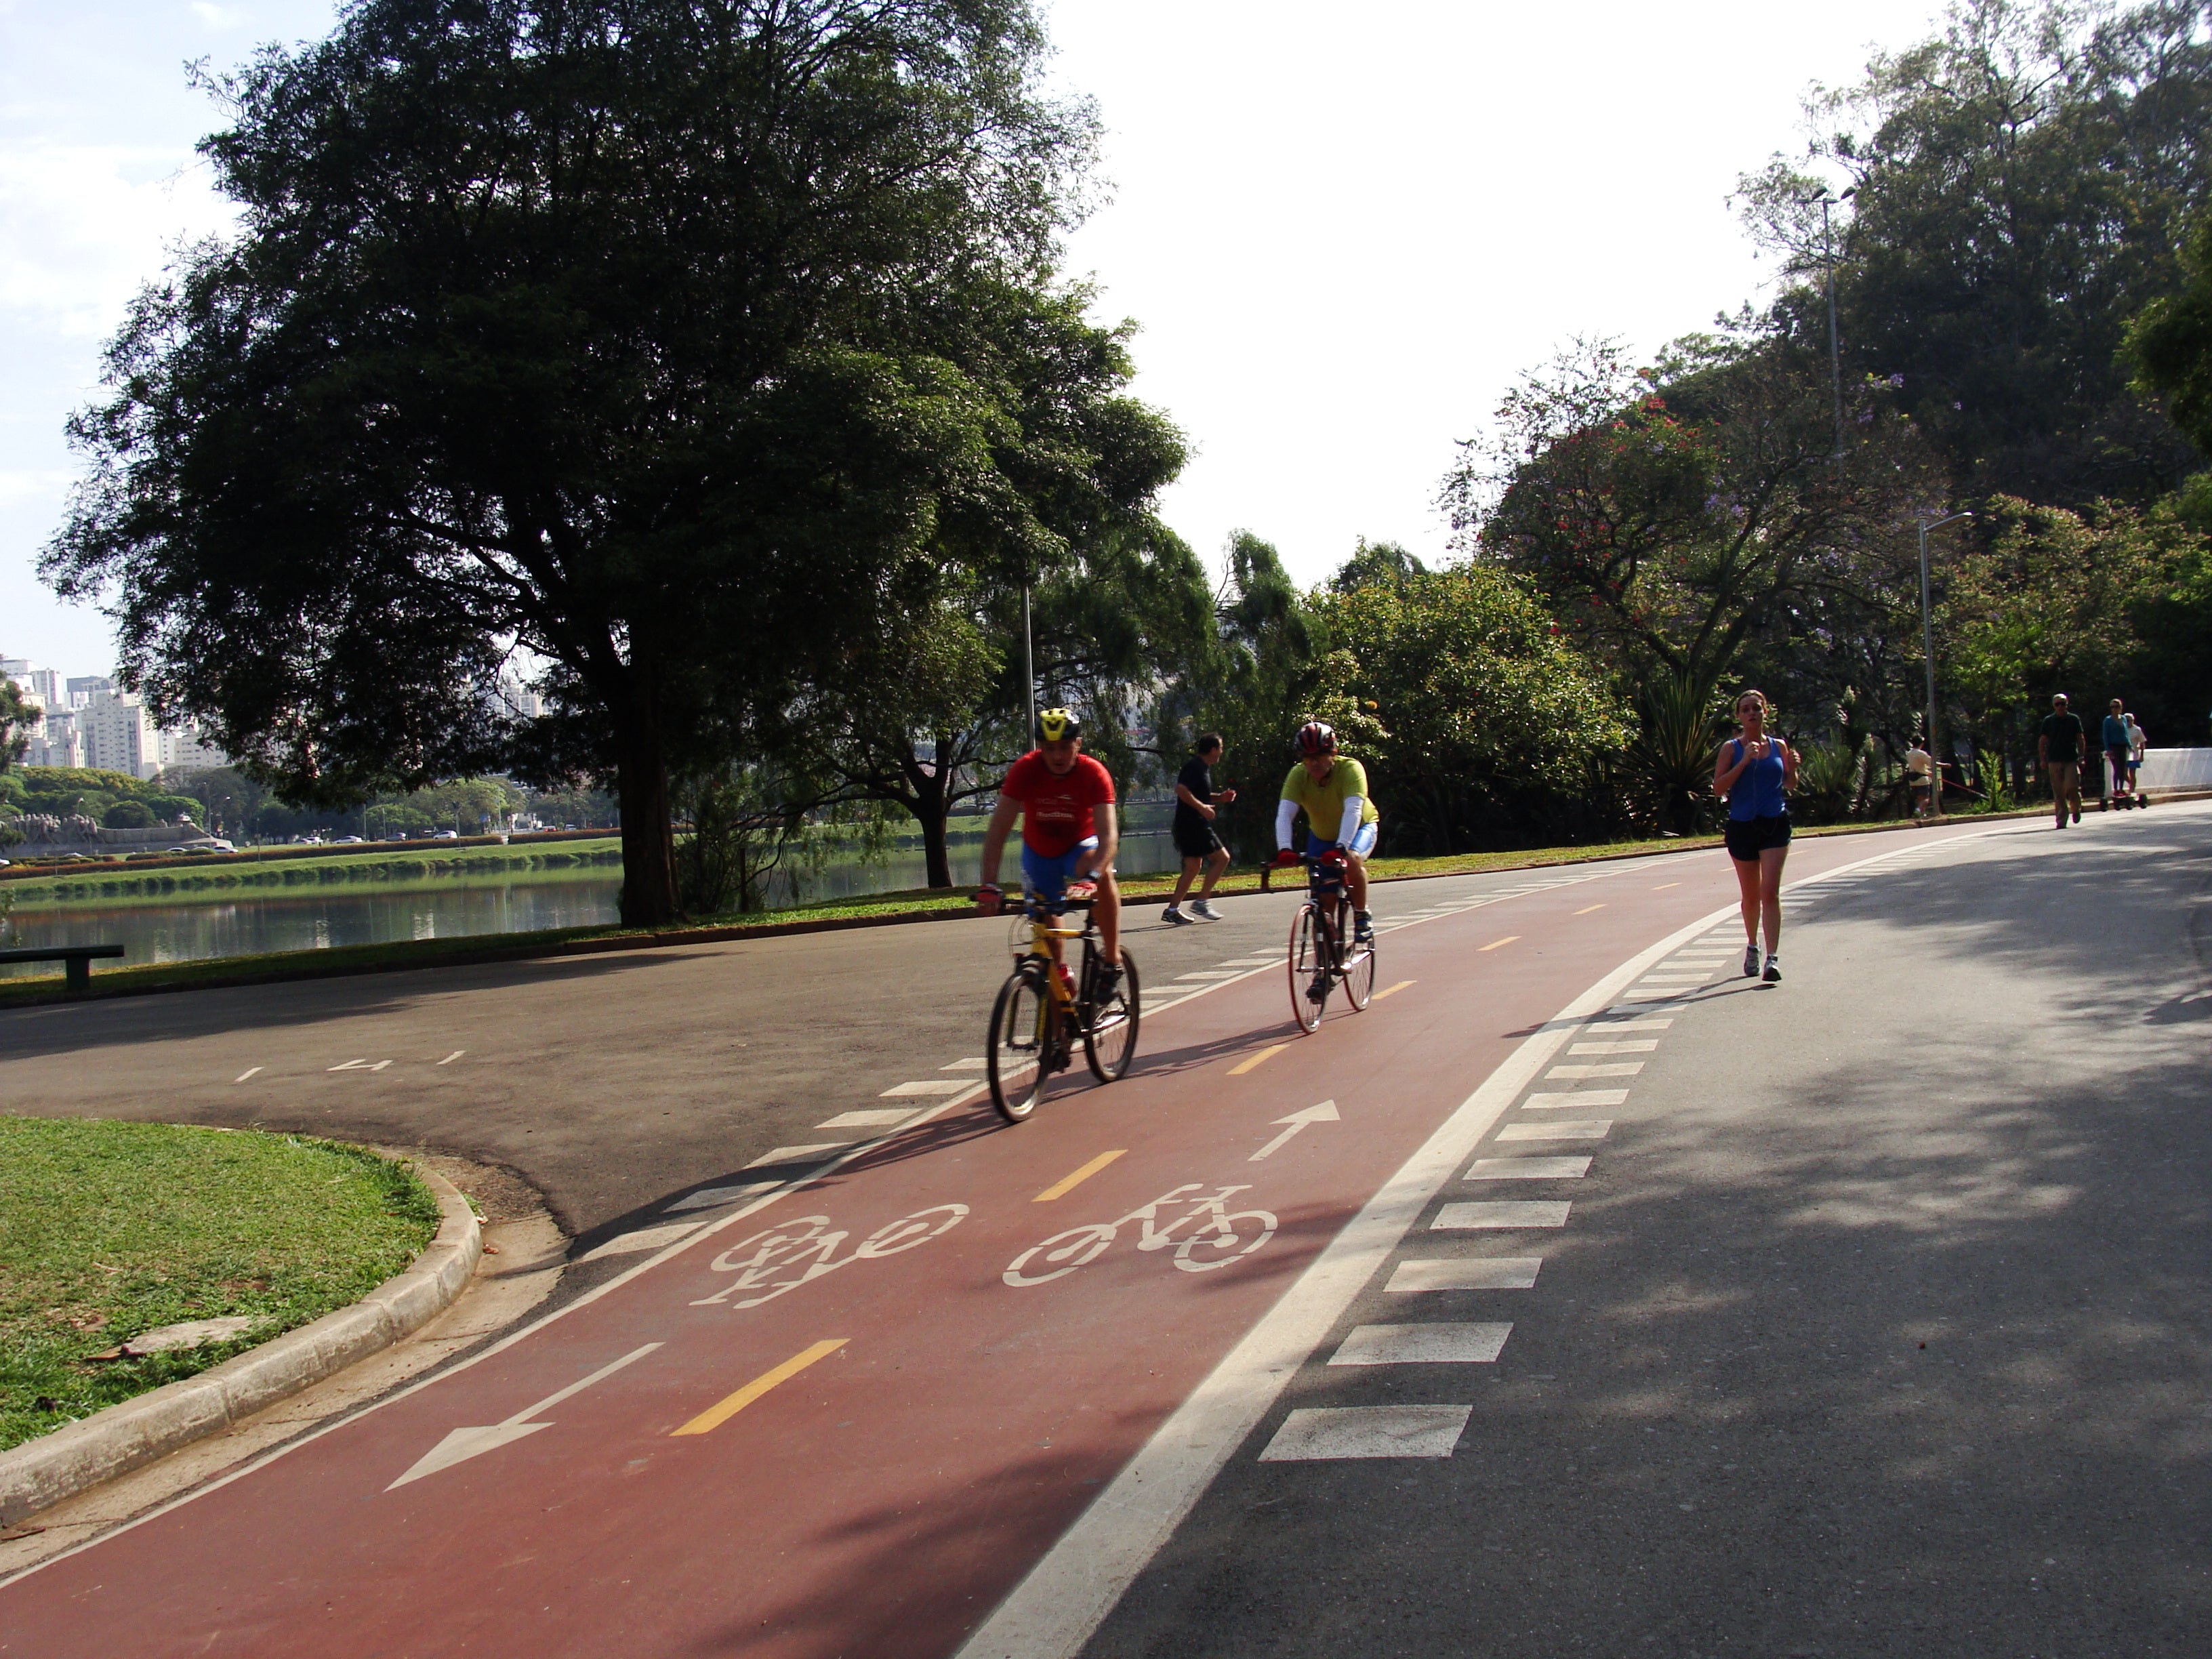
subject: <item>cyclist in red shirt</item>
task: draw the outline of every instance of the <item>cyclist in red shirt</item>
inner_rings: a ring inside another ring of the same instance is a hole
[[[1048,902],[1061,898],[1072,879],[1096,881],[1093,912],[1101,934],[1101,953],[1110,976],[1119,972],[1119,896],[1112,864],[1119,844],[1111,775],[1095,758],[1081,754],[1080,720],[1066,708],[1042,711],[1038,718],[1039,745],[1009,768],[986,832],[977,902],[984,915],[999,915],[1004,896],[996,884],[1003,848],[1017,812],[1023,816],[1022,871],[1025,890]]]

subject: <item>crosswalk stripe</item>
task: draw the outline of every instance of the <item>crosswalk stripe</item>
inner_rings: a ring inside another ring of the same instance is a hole
[[[1512,1329],[1511,1323],[1439,1322],[1434,1323],[1360,1325],[1349,1333],[1328,1362],[1331,1367],[1410,1364],[1489,1364],[1496,1361]]]
[[[1472,1405],[1413,1405],[1361,1407],[1306,1408],[1292,1411],[1259,1457],[1263,1462],[1316,1461],[1409,1457],[1446,1458],[1452,1455],[1473,1409]]]

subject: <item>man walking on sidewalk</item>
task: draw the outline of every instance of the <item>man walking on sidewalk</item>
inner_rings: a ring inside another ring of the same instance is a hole
[[[2061,692],[2052,698],[2052,714],[2043,720],[2039,738],[2039,757],[2053,789],[2057,827],[2066,827],[2070,805],[2072,823],[2079,823],[2081,815],[2080,769],[2087,757],[2086,732],[2081,719],[2069,711],[2068,696]]]
[[[1207,732],[1200,736],[1194,757],[1183,765],[1175,787],[1176,802],[1171,829],[1172,838],[1182,857],[1182,872],[1162,920],[1171,925],[1220,920],[1210,902],[1212,891],[1231,860],[1214,827],[1217,806],[1232,804],[1237,795],[1234,788],[1213,791],[1210,769],[1222,758],[1223,746],[1219,734]],[[1205,876],[1200,895],[1188,914],[1181,908],[1182,900],[1202,869]]]

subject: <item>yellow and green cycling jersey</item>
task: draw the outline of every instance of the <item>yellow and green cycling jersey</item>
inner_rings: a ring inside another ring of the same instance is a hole
[[[1322,781],[1316,782],[1304,763],[1294,763],[1282,787],[1281,799],[1305,811],[1310,832],[1321,841],[1337,841],[1343,821],[1346,800],[1355,796],[1362,799],[1361,824],[1374,824],[1380,815],[1369,790],[1363,764],[1356,760],[1340,755]]]

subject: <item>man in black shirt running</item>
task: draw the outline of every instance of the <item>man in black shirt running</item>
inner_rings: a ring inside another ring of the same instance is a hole
[[[1171,926],[1221,920],[1210,903],[1211,892],[1231,860],[1214,827],[1217,806],[1234,803],[1235,789],[1213,790],[1210,768],[1222,757],[1222,740],[1217,732],[1200,735],[1194,755],[1182,768],[1176,785],[1172,837],[1182,859],[1182,867],[1172,897],[1162,918]],[[1202,867],[1205,878],[1200,897],[1187,914],[1181,908],[1182,900]]]

